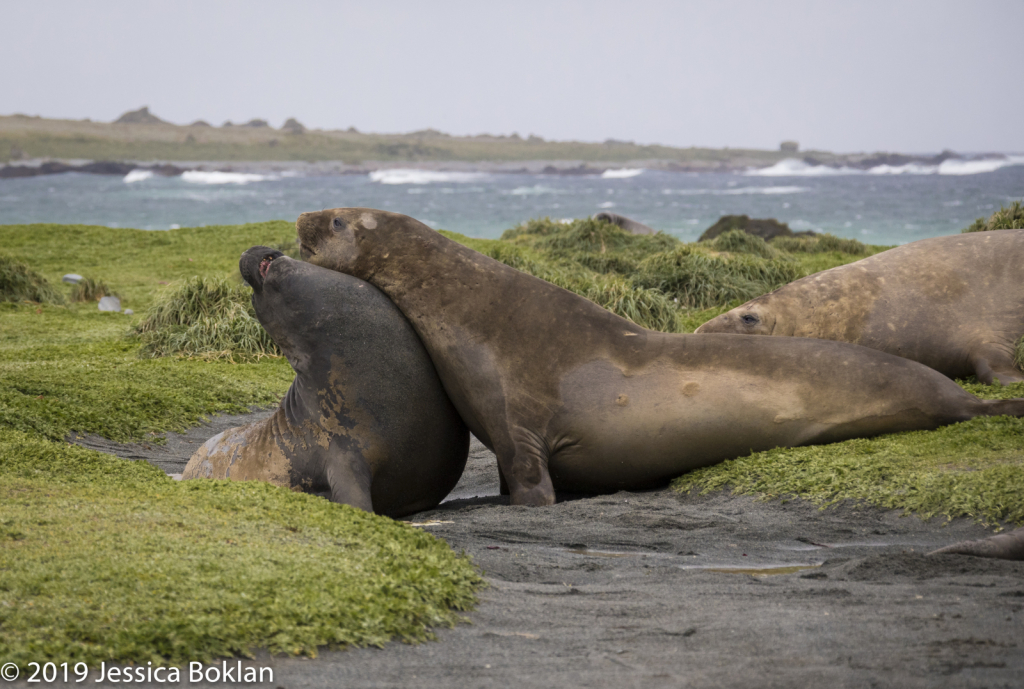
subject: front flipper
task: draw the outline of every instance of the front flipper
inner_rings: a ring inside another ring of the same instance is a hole
[[[516,505],[545,506],[555,503],[555,493],[548,469],[549,452],[545,442],[532,432],[522,428],[513,430],[513,438],[511,442],[495,448],[499,466],[499,476],[504,478],[511,498],[510,503]]]
[[[1024,527],[1005,534],[1001,534],[978,540],[960,542],[934,551],[929,555],[940,554],[960,554],[1011,560],[1024,560]]]
[[[1005,385],[1024,381],[1024,374],[1014,366],[1014,346],[1001,346],[993,343],[989,343],[981,346],[972,358],[971,362],[975,370],[975,374],[980,382],[990,385],[994,383]]]
[[[358,452],[340,450],[332,447],[325,464],[325,477],[330,488],[331,502],[350,505],[368,512],[374,512],[371,494],[372,475],[370,467],[364,457]]]

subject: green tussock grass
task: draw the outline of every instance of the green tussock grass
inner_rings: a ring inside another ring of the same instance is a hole
[[[1019,370],[1024,371],[1024,335],[1015,343],[1015,352],[1014,363]]]
[[[641,286],[657,289],[679,300],[680,305],[701,310],[739,300],[746,301],[801,277],[799,266],[791,261],[765,259],[747,254],[728,255],[710,252],[690,246],[682,246],[677,249],[652,255],[642,261],[634,281]]]
[[[710,247],[719,252],[745,253],[768,259],[778,259],[786,254],[761,238],[737,229],[722,233],[708,243]]]
[[[1024,229],[1024,204],[1019,201],[1013,201],[1009,207],[1002,207],[997,211],[987,218],[979,218],[971,225],[963,230],[962,233],[1010,229]]]
[[[760,452],[686,474],[672,482],[673,489],[682,493],[693,490],[704,492],[728,488],[737,493],[758,495],[764,498],[798,497],[826,507],[842,500],[862,500],[879,507],[905,510],[926,518],[940,514],[948,518],[969,517],[990,525],[1000,522],[1024,524],[1024,419],[1005,417],[980,417],[932,431],[907,432],[868,439],[856,439],[828,445],[778,449]],[[967,391],[986,398],[1024,397],[1024,383],[1003,387],[965,384]]]
[[[234,284],[223,278],[194,276],[165,290],[133,332],[142,338],[141,357],[178,356],[211,359],[250,360],[270,356],[280,356],[280,350],[256,318],[251,302],[251,289],[245,284]]]
[[[586,218],[565,222],[536,217],[504,232],[500,240],[478,240],[451,233],[443,234],[514,268],[541,278],[587,298],[641,326],[666,332],[689,332],[722,311],[725,304],[735,306],[806,275],[859,259],[863,245],[853,240],[837,240],[818,252],[805,250],[798,253],[787,252],[739,230],[724,233],[711,242],[687,245],[667,234],[633,235],[612,223]],[[876,248],[865,248],[871,254]]]
[[[25,301],[42,303],[61,304],[65,302],[64,295],[52,286],[46,278],[30,268],[25,263],[4,255],[0,255],[0,301],[9,302]]]
[[[857,240],[837,237],[827,233],[812,237],[793,236],[789,237],[777,237],[771,240],[770,246],[781,251],[792,253],[816,254],[833,252],[858,256],[865,256],[873,253],[870,247]]]
[[[86,277],[79,282],[73,285],[71,289],[70,299],[74,302],[95,302],[106,296],[118,296],[101,280],[96,280]]]
[[[472,608],[481,579],[467,558],[455,555],[443,541],[399,522],[257,482],[202,481],[174,482],[154,467],[0,428],[0,657],[25,669],[28,662],[129,662],[162,665],[252,653],[258,647],[277,653],[315,655],[320,646],[380,646],[393,638],[414,642],[433,638],[432,628],[454,625],[460,611]]]

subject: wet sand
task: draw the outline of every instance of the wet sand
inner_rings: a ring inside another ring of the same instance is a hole
[[[665,490],[597,496],[560,496],[559,504],[544,508],[512,507],[499,495],[495,457],[474,439],[466,472],[445,504],[407,519],[470,555],[489,582],[476,610],[466,614],[467,624],[437,631],[438,641],[415,646],[393,642],[384,648],[325,651],[316,659],[270,657],[264,653],[243,664],[274,667],[274,687],[502,687],[677,687],[1020,687],[1024,676],[1024,563],[949,555],[928,557],[925,552],[956,541],[992,533],[967,519],[923,521],[914,516],[848,503],[824,511],[802,500],[762,502],[728,493],[679,495]],[[256,417],[221,417],[182,436],[170,433],[167,447],[123,446],[92,438],[90,446],[134,459],[146,459],[175,474],[199,444],[218,431]]]

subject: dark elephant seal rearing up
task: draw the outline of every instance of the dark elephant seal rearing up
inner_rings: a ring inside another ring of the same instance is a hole
[[[366,208],[345,208],[302,214],[296,223],[303,253],[310,261],[373,282],[402,310],[419,334],[452,401],[475,436],[494,451],[514,504],[552,504],[556,489],[598,492],[657,485],[686,471],[759,450],[832,441],[913,429],[929,429],[981,415],[1024,415],[1024,400],[981,401],[935,371],[915,362],[856,345],[799,338],[757,338],[735,335],[681,335],[649,331],[579,296],[457,244],[410,217]]]
[[[190,459],[182,478],[220,478],[267,481],[280,486],[330,493],[331,500],[391,516],[400,516],[435,507],[455,486],[466,464],[469,433],[443,390],[430,359],[406,319],[380,291],[362,280],[294,260],[266,247],[252,247],[241,256],[240,271],[253,290],[253,305],[258,319],[281,348],[297,375],[276,412],[264,421],[226,431],[212,438]]]
[[[975,375],[986,384],[1024,382],[1024,374],[1014,366],[1015,344],[1024,332],[1024,230],[1001,230],[953,235],[922,240],[803,278],[740,306],[703,324],[696,332],[793,336],[850,342],[918,361],[954,379]]]

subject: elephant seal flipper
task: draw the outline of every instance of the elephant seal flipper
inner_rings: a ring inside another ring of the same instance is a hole
[[[959,542],[932,552],[928,555],[945,554],[960,554],[1019,561],[1024,561],[1024,526],[1008,533],[995,535],[984,539]]]
[[[1024,374],[1014,366],[1015,344],[1024,333],[1024,230],[1001,230],[931,238],[909,243],[851,263],[802,278],[718,316],[699,327],[696,333],[724,333],[805,337],[850,342],[918,361],[954,379],[976,375],[981,382],[1006,384],[1024,381]]]
[[[579,296],[471,250],[407,216],[365,208],[342,208],[302,214],[296,223],[304,257],[316,264],[370,281],[388,295],[409,320],[429,354],[449,396],[473,434],[495,452],[513,504],[546,505],[555,501],[555,490],[609,492],[658,486],[689,470],[757,451],[910,430],[930,429],[982,415],[1024,415],[1024,399],[992,401],[978,399],[941,374],[917,362],[857,345],[803,338],[753,338],[748,336],[668,334],[647,330]]]
[[[268,247],[254,247],[242,254],[239,271],[253,289],[253,306],[258,319],[284,353],[297,375],[275,412],[265,420],[214,436],[191,457],[182,477],[264,481],[295,490],[328,493],[333,501],[392,516],[402,516],[436,506],[455,486],[465,466],[469,444],[468,430],[449,400],[426,351],[404,316],[384,294],[365,281],[288,258]]]

